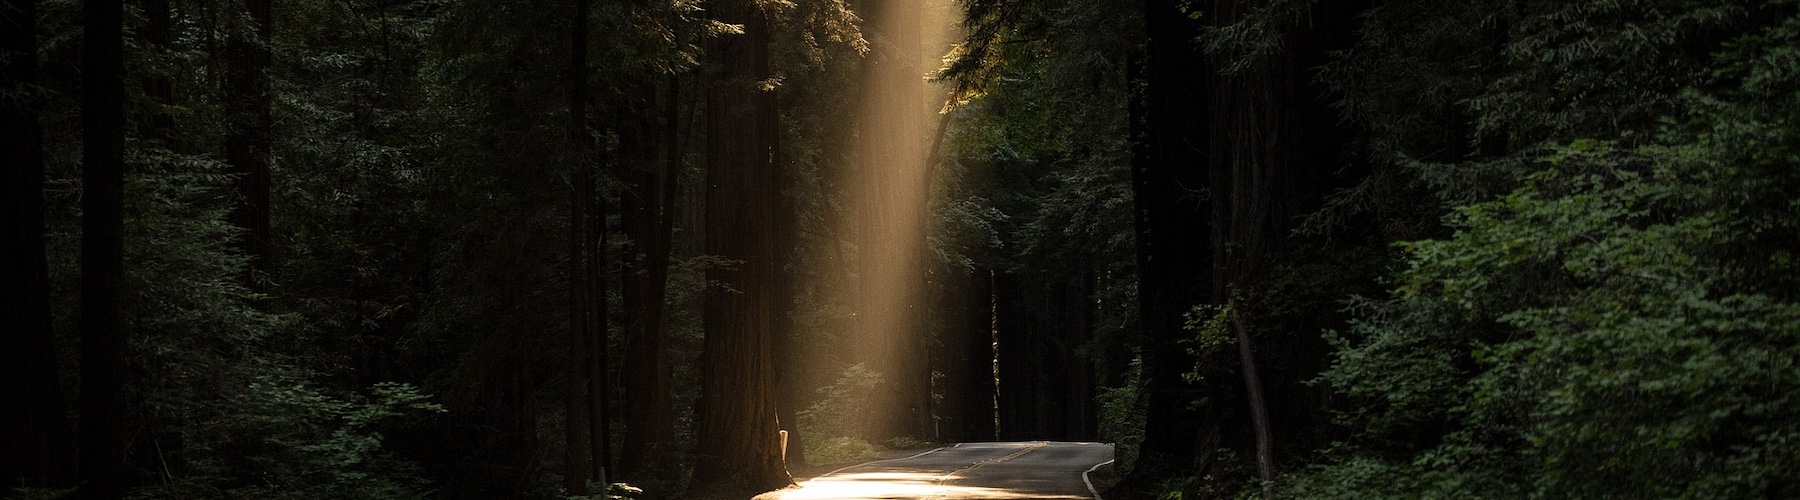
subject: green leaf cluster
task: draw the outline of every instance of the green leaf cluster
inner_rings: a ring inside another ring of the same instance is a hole
[[[1575,137],[1516,148],[1510,174],[1516,184],[1499,195],[1458,204],[1443,220],[1448,236],[1400,243],[1406,262],[1390,279],[1391,295],[1352,302],[1360,321],[1333,337],[1338,353],[1319,381],[1350,400],[1339,416],[1349,436],[1312,468],[1288,475],[1289,487],[1300,497],[1512,498],[1521,497],[1645,498],[1773,498],[1800,495],[1790,470],[1800,459],[1800,398],[1800,294],[1792,258],[1800,216],[1791,194],[1800,188],[1800,96],[1790,54],[1800,41],[1800,15],[1791,1],[1723,6],[1673,5],[1655,28],[1617,20],[1621,2],[1594,2],[1545,14],[1572,24],[1532,27],[1526,36],[1507,48],[1509,58],[1533,54],[1534,68],[1506,78],[1562,82],[1540,90],[1557,101],[1508,112],[1476,105],[1486,118],[1478,129],[1507,130],[1513,139]],[[1663,47],[1714,48],[1695,68],[1672,75],[1657,62],[1632,63],[1601,53],[1662,54],[1631,38],[1643,30],[1678,37],[1689,28],[1724,23],[1742,27],[1744,32],[1714,46],[1688,39]],[[1593,110],[1557,86],[1592,85],[1592,96],[1656,87],[1655,82],[1684,87],[1648,100],[1602,101]],[[1619,118],[1667,110],[1635,125],[1594,126],[1586,112],[1602,109]],[[1593,66],[1571,74],[1537,73],[1564,65]],[[1521,96],[1492,94],[1466,102],[1508,102]],[[1756,21],[1728,13],[1757,11]]]

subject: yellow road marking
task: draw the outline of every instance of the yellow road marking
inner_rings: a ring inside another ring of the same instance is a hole
[[[990,464],[998,463],[1013,459],[1047,446],[1048,443],[1044,441],[1036,441],[1030,446],[1005,456],[993,459],[985,460],[961,469],[949,472],[941,476],[934,482],[936,486],[941,487],[954,476],[964,473],[973,471]],[[926,499],[941,498],[942,494],[934,494]]]

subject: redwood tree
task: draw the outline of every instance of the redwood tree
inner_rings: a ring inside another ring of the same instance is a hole
[[[91,499],[121,498],[125,492],[124,464],[126,452],[124,425],[126,416],[127,340],[121,305],[121,287],[123,279],[124,222],[123,211],[124,166],[123,6],[118,1],[90,0],[84,1],[82,135],[82,202],[80,335],[81,339],[81,390],[79,398],[81,429],[79,442],[81,497]]]
[[[620,196],[622,229],[631,243],[622,260],[621,296],[625,319],[624,365],[621,376],[625,392],[625,406],[630,409],[624,417],[627,430],[622,437],[622,471],[629,479],[665,473],[672,467],[674,436],[671,390],[671,365],[666,339],[666,297],[671,251],[674,205],[680,170],[677,125],[678,78],[671,78],[664,104],[661,143],[666,147],[661,171],[643,166],[628,170]],[[658,142],[639,136],[636,145],[652,145]],[[641,124],[639,131],[653,129],[653,125]],[[651,154],[638,158],[646,161]]]
[[[569,349],[567,359],[567,399],[565,403],[565,453],[564,486],[569,494],[585,494],[588,478],[606,482],[609,444],[607,438],[605,305],[601,270],[605,214],[597,196],[595,168],[592,161],[597,148],[588,129],[588,28],[590,0],[576,0],[570,31],[570,62],[567,75],[570,120],[569,132],[574,154],[570,177],[568,286],[569,306]]]
[[[1166,467],[1182,468],[1195,458],[1196,420],[1189,403],[1196,397],[1182,376],[1195,362],[1178,341],[1186,337],[1182,316],[1188,308],[1205,300],[1209,272],[1204,261],[1193,256],[1207,254],[1210,205],[1191,193],[1191,187],[1205,185],[1208,158],[1192,144],[1203,144],[1207,136],[1208,90],[1204,60],[1191,41],[1200,31],[1199,23],[1178,11],[1179,2],[1171,0],[1147,0],[1143,7],[1146,41],[1143,55],[1130,67],[1131,79],[1142,87],[1133,94],[1130,106],[1133,141],[1132,174],[1139,312],[1144,331],[1143,364],[1148,377],[1148,398],[1141,465],[1134,473],[1147,480],[1169,472]]]
[[[772,350],[777,323],[777,219],[779,198],[774,153],[777,124],[774,91],[766,86],[772,75],[769,49],[771,22],[751,0],[730,0],[711,8],[716,21],[743,26],[743,34],[709,39],[707,53],[714,72],[706,95],[706,252],[736,262],[735,266],[709,269],[708,279],[718,284],[707,289],[704,315],[705,337],[702,374],[702,398],[697,411],[698,445],[694,484],[717,491],[745,491],[777,488],[792,483],[781,460]]]
[[[35,94],[37,57],[35,0],[8,0],[0,8],[0,194],[0,255],[9,256],[0,267],[0,325],[8,325],[0,335],[0,494],[7,494],[15,486],[57,485],[66,482],[70,457],[68,437],[52,342],[49,279],[45,248],[44,187],[44,160]]]
[[[932,437],[931,376],[926,349],[925,258],[926,252],[925,218],[929,190],[927,124],[924,73],[921,63],[923,2],[916,0],[872,0],[864,3],[870,50],[862,62],[862,92],[858,119],[856,209],[854,221],[859,287],[872,293],[859,293],[856,308],[858,337],[857,360],[882,375],[884,381],[875,401],[883,415],[864,436],[878,441],[901,436]]]

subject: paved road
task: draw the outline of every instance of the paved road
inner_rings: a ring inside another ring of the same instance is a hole
[[[1100,499],[1089,481],[1089,473],[1113,460],[1113,447],[1107,444],[1050,442],[967,443],[936,449],[908,457],[868,463],[844,468],[801,483],[799,489],[788,490],[780,497],[785,500],[932,499]]]

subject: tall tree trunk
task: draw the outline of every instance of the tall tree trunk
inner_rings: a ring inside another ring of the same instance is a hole
[[[607,477],[612,469],[609,398],[611,391],[608,349],[609,337],[607,290],[604,267],[606,260],[607,233],[606,228],[606,203],[598,194],[598,175],[589,164],[586,174],[579,176],[583,193],[580,201],[590,206],[589,236],[582,241],[585,253],[586,275],[585,308],[589,317],[585,322],[588,337],[587,370],[591,464],[593,476],[604,487],[611,480]],[[587,149],[594,150],[594,145],[588,144]]]
[[[777,134],[771,134],[771,149],[774,153],[773,164],[778,185],[774,224],[776,245],[775,282],[776,331],[775,335],[777,400],[779,423],[788,436],[783,445],[784,462],[805,466],[806,457],[798,425],[797,409],[807,400],[807,388],[801,381],[799,371],[806,360],[794,315],[798,286],[794,266],[799,235],[797,201],[789,193],[787,187],[795,185],[795,180],[781,157]]]
[[[268,73],[270,57],[269,44],[271,29],[271,0],[242,0],[245,11],[242,16],[233,15],[226,50],[226,103],[227,132],[225,143],[228,171],[236,177],[234,184],[235,205],[228,220],[245,232],[240,236],[239,249],[250,259],[244,280],[253,290],[267,291],[265,274],[272,269],[271,191],[270,152],[271,97]]]
[[[1033,415],[1036,403],[1035,390],[1037,375],[1033,361],[1032,339],[1028,329],[1030,308],[1025,304],[1024,282],[1019,275],[1011,272],[996,273],[993,286],[995,355],[997,367],[997,434],[1000,440],[1018,440],[1037,439]]]
[[[583,243],[591,226],[587,222],[586,203],[582,202],[579,173],[572,189],[570,204],[570,233],[568,272],[569,327],[565,369],[567,376],[564,406],[565,415],[564,486],[568,494],[575,495],[585,494],[589,470],[590,424],[587,414],[590,403],[587,399],[589,369],[588,362],[590,336],[587,294],[588,290],[585,257],[586,247]]]
[[[870,0],[865,5],[871,49],[863,63],[863,92],[859,114],[858,171],[858,264],[862,290],[856,312],[863,351],[856,359],[885,377],[876,402],[884,417],[867,436],[880,440],[898,436],[929,437],[931,390],[926,344],[924,289],[926,285],[923,214],[927,208],[927,134],[924,71],[919,61],[922,47],[922,2],[918,0]]]
[[[1238,312],[1228,304],[1229,319],[1234,328],[1243,377],[1250,407],[1256,442],[1256,459],[1262,484],[1262,494],[1265,499],[1274,499],[1273,486],[1275,468],[1272,442],[1273,438],[1264,398],[1263,388],[1258,372],[1250,336]]]
[[[84,5],[83,65],[83,175],[81,256],[81,390],[79,398],[81,429],[79,444],[81,496],[88,499],[122,498],[128,482],[124,471],[127,368],[126,351],[127,341],[121,302],[123,274],[124,106],[123,72],[123,6],[116,0],[85,0]]]
[[[1337,127],[1323,87],[1311,77],[1332,51],[1348,47],[1360,2],[1335,2],[1311,7],[1304,21],[1280,20],[1263,35],[1276,39],[1283,49],[1271,54],[1250,55],[1231,51],[1210,54],[1209,68],[1236,67],[1232,72],[1206,74],[1207,112],[1202,120],[1214,130],[1231,130],[1232,134],[1213,134],[1204,141],[1208,155],[1207,185],[1211,206],[1211,304],[1227,305],[1239,339],[1238,359],[1244,376],[1244,392],[1221,377],[1210,378],[1206,388],[1212,406],[1202,424],[1206,436],[1218,436],[1218,444],[1202,443],[1200,452],[1221,447],[1237,450],[1240,456],[1255,456],[1264,478],[1272,477],[1275,463],[1271,441],[1284,422],[1305,422],[1318,406],[1301,382],[1315,374],[1307,371],[1325,363],[1299,346],[1318,343],[1317,336],[1289,335],[1262,343],[1261,352],[1279,356],[1264,364],[1268,373],[1259,372],[1248,331],[1286,329],[1317,332],[1321,325],[1297,326],[1292,319],[1240,313],[1260,309],[1257,298],[1269,290],[1272,269],[1296,248],[1293,230],[1301,216],[1317,210],[1333,183],[1347,138]],[[1256,10],[1270,4],[1265,0],[1211,0],[1202,7],[1214,28],[1245,22]],[[1229,354],[1222,352],[1207,365],[1230,366]],[[1269,405],[1285,409],[1279,421],[1268,413]],[[1208,477],[1210,463],[1193,472]],[[1278,384],[1264,388],[1264,376]]]
[[[586,100],[586,17],[589,0],[576,0],[576,14],[572,20],[570,41],[571,55],[567,81],[569,96],[569,133],[575,152],[571,170],[568,265],[569,339],[566,370],[568,382],[565,406],[564,490],[571,495],[585,495],[590,472],[588,458],[591,443],[588,434],[593,431],[588,415],[590,402],[587,398],[590,373],[588,361],[590,337],[589,269],[586,261],[591,225],[588,216],[587,187],[592,186],[592,175],[585,163],[589,155],[585,110]]]
[[[0,255],[11,256],[0,268],[0,325],[9,325],[0,335],[0,451],[0,495],[8,495],[21,486],[63,486],[70,478],[72,454],[52,339],[44,212],[44,167],[41,132],[35,95],[37,57],[35,0],[8,0],[0,6]]]
[[[970,277],[972,282],[969,294],[964,301],[969,311],[960,327],[966,335],[962,350],[966,357],[963,362],[971,376],[967,381],[968,392],[966,409],[963,413],[965,441],[987,441],[997,439],[995,405],[997,388],[994,377],[994,277],[991,271],[978,267]]]
[[[599,244],[590,243],[592,252],[589,259],[593,280],[589,296],[594,318],[590,320],[590,335],[588,361],[588,388],[590,428],[590,446],[594,476],[603,486],[611,481],[609,476],[613,470],[611,451],[612,446],[610,396],[612,390],[608,349],[610,347],[605,279],[601,264],[604,260],[605,233],[603,227],[599,232],[601,236]],[[604,210],[596,210],[597,220],[604,220]]]
[[[474,365],[473,383],[463,385],[475,392],[470,396],[459,396],[454,390],[446,394],[449,403],[472,408],[466,418],[480,426],[499,430],[489,434],[473,436],[482,456],[491,457],[503,468],[503,481],[492,486],[501,491],[514,490],[537,485],[539,473],[537,397],[534,391],[532,353],[532,331],[520,328],[516,313],[508,313],[499,318],[497,325],[487,333],[476,352],[481,353]]]
[[[707,90],[707,169],[706,252],[737,262],[733,267],[708,269],[708,278],[720,285],[708,287],[704,312],[705,340],[701,399],[698,410],[698,445],[694,484],[707,489],[737,492],[778,488],[791,483],[780,456],[772,348],[776,331],[775,255],[779,254],[774,225],[779,194],[774,163],[774,136],[778,133],[774,94],[761,83],[772,77],[769,48],[771,23],[751,0],[726,0],[712,9],[716,21],[744,26],[744,35],[710,39],[706,52],[718,70]]]
[[[633,244],[625,258],[622,276],[622,297],[626,315],[625,363],[622,374],[627,409],[622,449],[624,479],[636,481],[669,473],[672,467],[673,419],[671,407],[669,354],[664,340],[667,278],[670,261],[674,190],[678,183],[680,146],[676,128],[678,116],[678,79],[672,77],[664,105],[661,143],[665,148],[661,174],[643,166],[629,170],[624,189],[620,196],[622,229]],[[646,137],[640,142],[655,144]]]
[[[1133,480],[1152,480],[1187,467],[1195,459],[1196,419],[1188,407],[1196,395],[1182,376],[1194,363],[1177,341],[1184,337],[1182,317],[1188,308],[1205,300],[1204,288],[1209,271],[1192,256],[1205,255],[1209,207],[1189,190],[1205,185],[1207,157],[1192,146],[1205,143],[1208,133],[1203,119],[1208,109],[1204,61],[1190,42],[1199,34],[1198,24],[1180,11],[1176,0],[1146,0],[1144,7],[1147,40],[1143,57],[1129,66],[1132,80],[1142,85],[1129,104],[1134,137],[1132,175],[1140,320],[1146,333],[1141,347],[1148,403],[1145,419],[1145,438]]]
[[[1063,387],[1065,433],[1060,437],[1073,441],[1092,441],[1097,433],[1097,410],[1094,404],[1095,394],[1094,360],[1078,351],[1093,338],[1095,329],[1094,276],[1092,257],[1084,254],[1074,277],[1067,280],[1067,291],[1064,302],[1058,306],[1066,316],[1061,326],[1063,331],[1061,342],[1057,343],[1058,356],[1065,361],[1067,382]]]
[[[938,320],[943,332],[943,347],[939,357],[943,362],[942,440],[964,442],[994,440],[994,407],[993,344],[990,274],[984,270],[966,271],[951,265],[938,267],[941,293],[935,294],[936,310],[945,312]]]

